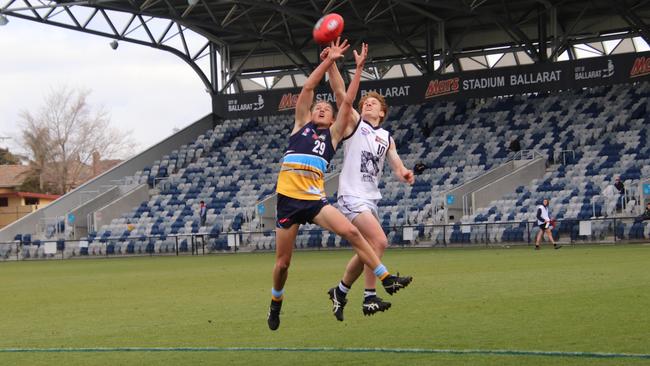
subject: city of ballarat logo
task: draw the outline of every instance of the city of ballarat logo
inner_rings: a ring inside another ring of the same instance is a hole
[[[429,98],[441,96],[455,93],[459,92],[460,88],[460,78],[456,77],[451,79],[441,80],[434,80],[430,81],[427,87],[425,94],[425,98]]]
[[[258,111],[264,108],[264,100],[262,95],[258,94],[258,98],[256,102],[250,103],[239,103],[239,100],[233,99],[227,101],[228,112],[254,111]]]
[[[611,78],[614,74],[615,68],[612,60],[608,60],[608,64],[606,68],[600,69],[591,70],[587,70],[585,66],[579,66],[575,67],[575,80],[584,80],[606,78]]]

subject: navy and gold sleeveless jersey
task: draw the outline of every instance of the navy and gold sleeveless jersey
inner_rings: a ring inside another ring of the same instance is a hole
[[[318,128],[313,122],[309,122],[289,138],[289,146],[283,158],[277,184],[276,192],[295,199],[306,200],[319,200],[326,196],[324,188],[324,175],[335,152],[332,142],[329,128]]]

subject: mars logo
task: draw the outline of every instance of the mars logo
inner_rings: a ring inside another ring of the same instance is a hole
[[[425,98],[429,98],[436,97],[459,92],[460,80],[458,77],[450,79],[444,80],[433,80],[429,82],[425,95]]]
[[[228,112],[252,111],[256,111],[260,110],[264,108],[264,99],[259,93],[257,102],[251,103],[239,103],[238,99],[229,100],[227,101],[228,107]]]
[[[650,74],[650,58],[642,57],[638,57],[635,61],[632,68],[630,72],[630,77],[638,77]]]
[[[291,93],[288,93],[283,95],[281,99],[278,107],[278,111],[283,111],[288,110],[295,109],[297,102],[298,96],[300,95]]]

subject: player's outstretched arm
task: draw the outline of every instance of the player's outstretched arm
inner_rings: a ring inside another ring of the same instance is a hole
[[[413,172],[405,167],[401,159],[398,155],[394,139],[390,136],[390,146],[387,155],[388,161],[395,176],[402,182],[407,183],[411,185],[414,183],[414,176]]]
[[[310,121],[311,117],[310,109],[313,102],[314,95],[314,91],[331,65],[334,64],[337,59],[342,58],[344,53],[349,47],[347,40],[340,42],[340,38],[337,41],[332,43],[327,54],[327,56],[309,76],[306,81],[298,97],[296,105],[295,122],[293,134],[308,122]]]
[[[352,106],[359,88],[360,80],[366,58],[367,58],[368,48],[367,44],[363,43],[359,54],[355,49],[354,53],[356,64],[355,74],[340,105],[336,121],[332,127],[333,137],[337,144],[341,139],[345,131],[357,122],[349,117],[354,110]]]
[[[337,108],[341,109],[340,108],[342,103],[345,98],[346,94],[345,83],[336,63],[333,63],[327,71],[329,78],[330,87],[335,96]],[[360,116],[358,112],[352,108],[352,112],[350,115],[350,119],[351,123],[355,123],[359,121]],[[321,60],[325,59],[329,50],[329,47],[322,51],[320,56]]]

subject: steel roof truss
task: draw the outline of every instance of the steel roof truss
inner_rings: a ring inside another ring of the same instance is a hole
[[[119,34],[113,23],[106,13],[105,10],[100,8],[100,11],[104,18],[115,35],[118,36]]]
[[[81,27],[85,29],[87,28],[89,24],[94,18],[99,11],[99,9],[98,8],[94,8],[92,13],[88,16],[87,20],[85,21]]]
[[[36,18],[41,19],[43,19],[42,18],[38,12],[36,11],[28,0],[22,0],[32,9],[30,9],[33,14],[34,14]]]

